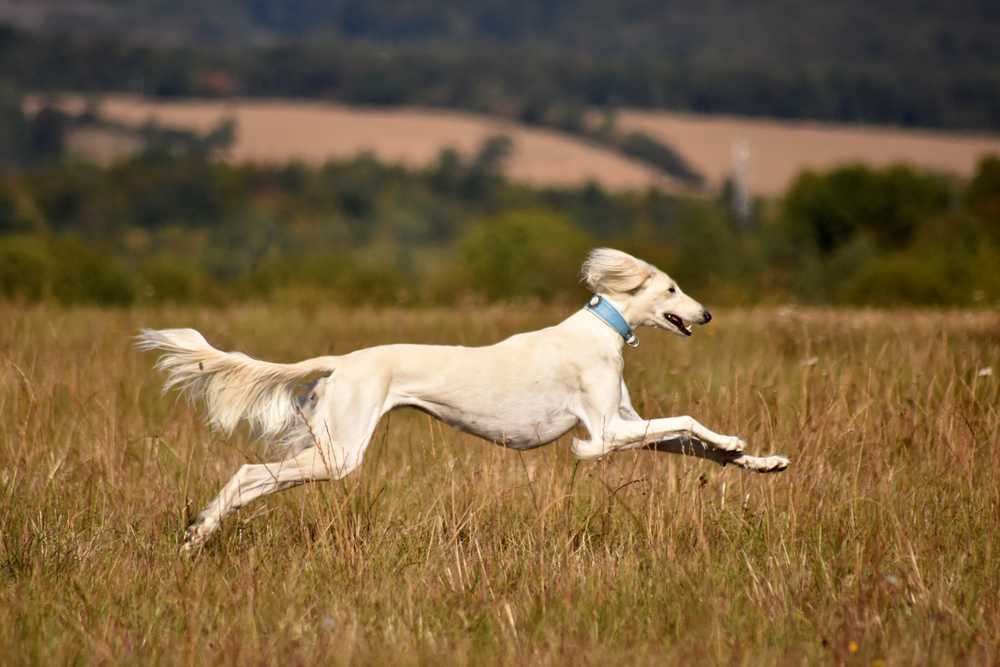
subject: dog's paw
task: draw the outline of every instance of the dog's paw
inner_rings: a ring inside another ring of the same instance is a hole
[[[786,457],[775,455],[764,457],[749,456],[745,455],[734,460],[731,462],[745,469],[761,473],[771,473],[784,471],[790,464],[790,460]]]
[[[181,547],[181,553],[190,554],[194,552],[203,545],[212,531],[212,527],[206,525],[205,520],[200,520],[189,525],[184,534],[184,538]]]
[[[197,550],[204,541],[199,539],[193,525],[186,528],[180,550],[182,554],[191,554]]]
[[[784,456],[772,455],[774,456],[764,457],[765,462],[763,472],[780,472],[786,470],[790,464],[790,460]]]

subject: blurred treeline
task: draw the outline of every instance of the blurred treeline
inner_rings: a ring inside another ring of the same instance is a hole
[[[18,10],[18,3],[0,5],[0,16],[35,29],[0,28],[0,78],[33,91],[122,91],[161,96],[241,95],[326,98],[361,104],[415,104],[466,108],[556,126],[574,127],[585,109],[630,106],[707,112],[961,128],[995,129],[1000,126],[1000,4],[993,0],[918,3],[890,0],[880,3],[845,0],[837,3],[745,2],[738,0],[609,3],[603,0],[444,0],[430,4],[390,0],[219,0],[207,6],[195,0],[69,3],[53,0],[33,0]]]
[[[102,167],[66,156],[63,147],[66,117],[49,109],[29,118],[7,106],[8,142],[0,145],[4,167],[0,172],[0,297],[28,302],[127,304],[154,302],[222,303],[242,299],[361,303],[416,303],[523,298],[545,300],[582,298],[575,274],[588,248],[606,244],[632,251],[671,272],[688,291],[712,303],[787,302],[873,304],[995,305],[1000,302],[1000,158],[984,159],[969,182],[900,166],[878,170],[857,166],[801,175],[782,198],[735,212],[728,188],[716,198],[668,195],[660,191],[613,194],[593,184],[575,189],[536,189],[506,181],[500,174],[512,144],[504,136],[488,140],[474,156],[444,150],[431,168],[415,171],[381,164],[369,155],[316,168],[293,163],[284,167],[232,166],[210,159],[216,136],[147,143],[147,149],[124,161]]]

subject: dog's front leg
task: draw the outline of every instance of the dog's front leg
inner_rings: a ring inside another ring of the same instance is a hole
[[[607,419],[591,420],[586,423],[591,435],[589,440],[573,439],[572,450],[577,458],[588,459],[598,458],[614,451],[646,447],[658,442],[693,439],[705,444],[708,448],[732,455],[741,454],[746,444],[738,437],[718,434],[688,416],[647,420],[635,420],[623,418],[617,413]],[[604,428],[594,428],[594,421],[605,424]]]
[[[629,391],[623,379],[622,378],[620,390],[621,394],[618,412],[620,417],[628,421],[641,421],[642,417],[638,413],[632,405]]]
[[[618,370],[612,384],[609,369],[597,367],[591,370],[583,379],[584,391],[578,416],[591,436],[589,440],[574,439],[572,448],[575,455],[583,459],[597,458],[616,450],[640,448],[655,442],[683,438],[694,438],[717,450],[736,453],[744,451],[745,443],[740,437],[723,435],[713,431],[689,416],[642,420],[631,405],[627,388]]]
[[[690,455],[711,460],[722,465],[730,464],[757,472],[778,472],[788,468],[789,460],[781,456],[753,456],[742,453],[746,444],[739,437],[716,434],[689,416],[651,420],[644,422],[617,420],[611,423],[604,438],[611,441],[613,449],[629,449],[640,447]],[[639,426],[645,427],[640,432]]]
[[[718,450],[729,452],[742,452],[746,443],[738,437],[719,434],[709,429],[690,416],[682,416],[638,421],[619,419],[611,420],[604,432],[604,439],[611,442],[614,449],[629,449],[644,446],[654,442],[682,438],[695,438]]]
[[[593,459],[602,457],[614,451],[641,448],[657,451],[681,454],[709,460],[723,466],[729,464],[755,472],[779,472],[789,467],[789,459],[781,456],[754,456],[743,453],[743,441],[735,437],[716,434],[689,417],[677,417],[644,421],[613,419],[603,431],[603,437],[593,437],[588,440],[574,439],[572,445],[574,455],[582,459]],[[713,435],[717,442],[711,442],[705,433]],[[728,444],[731,448],[725,448],[716,443]],[[740,447],[735,449],[734,442]]]

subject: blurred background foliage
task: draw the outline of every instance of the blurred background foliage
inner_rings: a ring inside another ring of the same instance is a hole
[[[994,2],[861,4],[702,2],[643,3],[451,1],[423,5],[382,1],[223,0],[206,10],[199,2],[0,2],[0,297],[17,300],[124,305],[154,302],[222,303],[244,299],[401,303],[583,298],[574,276],[588,247],[618,246],[654,261],[706,301],[995,306],[1000,302],[1000,159],[985,157],[970,180],[901,165],[875,169],[860,164],[801,174],[781,196],[735,208],[731,191],[707,192],[703,178],[677,151],[645,134],[616,128],[615,108],[630,107],[990,130],[1000,127],[1000,5]],[[404,170],[366,155],[318,166],[231,165],[215,159],[240,130],[230,121],[203,133],[158,126],[124,127],[101,118],[96,105],[74,116],[44,104],[28,112],[23,96],[68,90],[99,93],[115,91],[165,97],[277,96],[332,99],[346,103],[464,108],[573,134],[656,167],[699,194],[675,195],[656,190],[616,194],[593,183],[574,188],[529,187],[505,180],[502,167],[514,148],[507,136],[492,137],[470,156],[446,148],[430,168]],[[82,160],[66,148],[72,131],[82,126],[100,128],[140,147],[130,157],[102,165]]]
[[[0,294],[12,300],[121,305],[166,302],[224,303],[242,298],[357,303],[446,303],[520,299],[557,300],[583,298],[575,276],[587,249],[601,244],[621,247],[657,263],[703,299],[718,303],[841,303],[846,304],[997,305],[1000,292],[1000,158],[985,158],[969,181],[899,165],[881,169],[852,164],[824,172],[803,172],[780,199],[756,202],[748,216],[735,214],[725,197],[669,195],[659,190],[614,194],[592,183],[580,188],[542,189],[508,182],[501,168],[511,149],[509,138],[493,137],[470,157],[445,149],[431,168],[416,170],[383,164],[367,155],[318,167],[234,165],[212,160],[212,147],[220,144],[219,129],[164,144],[150,127],[145,151],[103,167],[62,154],[60,129],[77,120],[46,109],[28,118],[8,106],[7,117],[27,128],[4,146],[6,167],[0,173]],[[38,141],[46,150],[22,145]]]
[[[569,128],[579,123],[581,109],[622,106],[940,127],[994,129],[1000,125],[1000,5],[991,0],[874,3],[851,0],[829,3],[674,0],[670,2],[607,2],[603,0],[441,0],[429,3],[372,0],[217,0],[208,8],[192,0],[94,0],[87,2],[33,0],[0,4],[0,19],[10,22],[0,33],[0,74],[32,90],[120,91],[163,96],[246,95],[327,98],[358,104],[412,104],[466,108]]]

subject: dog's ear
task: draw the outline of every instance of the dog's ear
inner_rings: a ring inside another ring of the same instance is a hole
[[[653,269],[649,264],[624,252],[608,248],[599,248],[592,251],[584,262],[581,271],[581,280],[593,292],[628,294],[636,294],[653,275]]]

